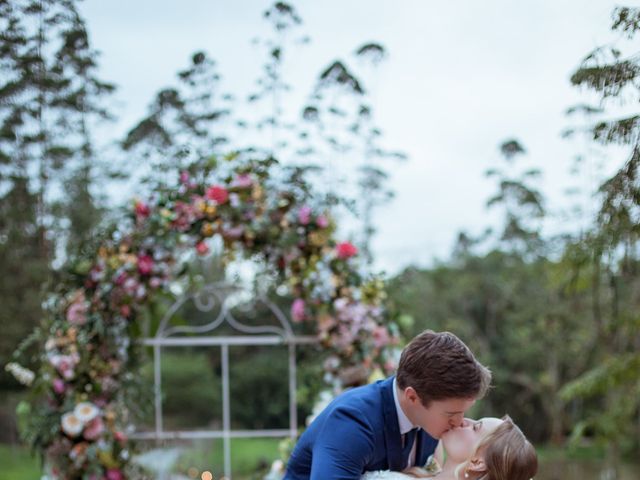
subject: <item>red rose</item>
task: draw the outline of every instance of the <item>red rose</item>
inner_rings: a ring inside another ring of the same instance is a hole
[[[336,249],[338,258],[343,259],[347,259],[354,256],[358,253],[358,249],[354,245],[349,242],[342,242],[337,244]]]
[[[224,187],[218,186],[212,186],[207,189],[206,194],[207,198],[214,201],[219,205],[226,203],[228,199],[228,191]]]
[[[148,255],[142,255],[138,257],[138,270],[141,275],[149,275],[152,271],[154,263],[153,258]]]
[[[143,219],[149,216],[150,214],[150,209],[145,203],[140,201],[136,201],[135,204],[135,213],[137,218],[139,219]]]
[[[196,246],[196,250],[199,255],[206,255],[209,251],[209,249],[208,245],[204,242],[199,242]]]

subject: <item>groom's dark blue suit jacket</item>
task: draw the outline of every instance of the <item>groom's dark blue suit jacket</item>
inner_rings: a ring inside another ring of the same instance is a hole
[[[397,413],[393,395],[393,377],[372,384],[350,390],[335,399],[311,424],[300,438],[287,465],[285,480],[358,480],[364,471],[387,470],[400,471],[404,469],[406,460],[402,458],[402,443]],[[437,441],[420,429],[416,439],[416,465],[424,465],[437,446]]]

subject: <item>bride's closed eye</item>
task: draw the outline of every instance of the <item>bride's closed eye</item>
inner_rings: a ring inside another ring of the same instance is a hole
[[[473,426],[473,430],[476,432],[480,431],[480,430],[482,427],[482,421],[477,421],[479,422],[475,422]]]

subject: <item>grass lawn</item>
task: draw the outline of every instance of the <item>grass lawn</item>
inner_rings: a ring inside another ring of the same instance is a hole
[[[232,469],[236,480],[256,480],[263,477],[255,472],[264,472],[270,465],[273,460],[279,458],[278,449],[280,439],[236,439],[231,442]],[[214,474],[214,479],[222,476],[224,467],[223,454],[223,445],[221,440],[195,441],[180,457],[176,470],[187,476],[190,468],[201,472],[207,470]],[[31,454],[26,447],[15,446],[0,444],[0,480],[39,480],[41,475],[39,459]]]
[[[27,448],[3,444],[0,444],[0,480],[38,480],[41,478],[40,463],[38,458],[32,455]]]
[[[281,439],[233,439],[231,443],[231,460],[234,479],[242,480],[257,479],[262,477],[273,461],[279,458],[278,447]],[[223,444],[221,440],[193,442],[193,447],[184,453],[178,460],[177,471],[186,475],[191,467],[201,472],[206,470],[211,472],[216,479],[223,476],[224,468]],[[256,475],[260,471],[263,475]]]

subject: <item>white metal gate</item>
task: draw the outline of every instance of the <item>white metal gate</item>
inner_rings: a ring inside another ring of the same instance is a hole
[[[295,351],[297,345],[314,343],[318,340],[312,336],[295,336],[287,316],[263,294],[258,294],[249,302],[238,303],[238,294],[243,290],[223,282],[215,282],[205,286],[194,293],[185,295],[173,304],[162,319],[154,337],[146,337],[142,340],[144,345],[153,347],[154,376],[155,426],[154,431],[133,433],[132,438],[145,440],[192,439],[222,439],[224,452],[224,476],[231,478],[231,438],[288,437],[295,439],[297,433],[296,387],[297,389]],[[194,430],[168,431],[163,428],[161,370],[162,347],[181,347],[201,346],[218,346],[221,351],[222,383],[222,430]],[[289,397],[289,427],[280,429],[246,430],[232,430],[229,380],[229,346],[263,346],[265,345],[282,345],[288,347]],[[231,311],[232,307],[248,309],[259,302],[266,306],[277,320],[278,325],[252,326],[243,324],[234,317]],[[212,313],[217,306],[219,310],[211,322],[200,326],[171,326],[170,321],[179,309],[187,302],[192,300],[198,311]],[[209,334],[225,323],[240,334],[229,336],[215,336]]]

